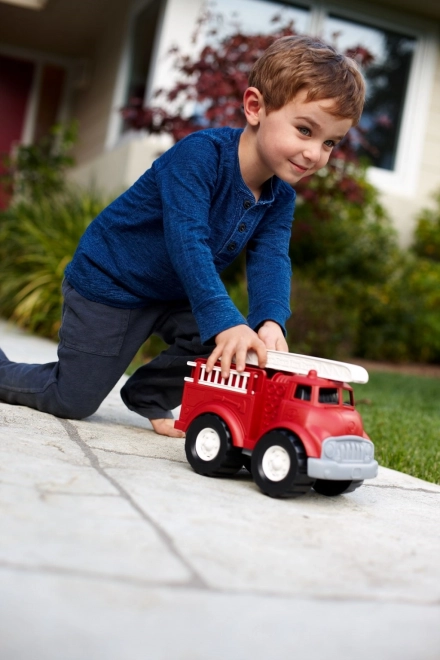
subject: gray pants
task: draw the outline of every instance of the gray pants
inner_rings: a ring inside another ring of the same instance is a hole
[[[121,390],[121,397],[128,408],[149,419],[172,418],[171,410],[180,404],[185,376],[191,373],[186,361],[197,356],[208,356],[215,347],[201,343],[198,328],[187,301],[158,302],[141,309],[120,309],[89,301],[77,293],[65,280],[63,286],[64,303],[57,362],[42,365],[10,362],[0,349],[0,400],[8,403],[23,405],[64,418],[81,419],[94,413],[125,371],[140,347],[153,333],[161,337],[170,347],[149,363],[139,368],[129,379]]]

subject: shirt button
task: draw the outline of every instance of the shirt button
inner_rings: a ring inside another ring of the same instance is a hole
[[[241,223],[238,228],[238,231],[241,233],[245,232],[246,228],[246,224],[245,223]]]
[[[231,242],[227,247],[227,250],[231,252],[235,250],[236,248],[236,244],[235,242]]]
[[[252,202],[248,199],[244,201],[243,206],[246,209],[248,209],[252,206]]]

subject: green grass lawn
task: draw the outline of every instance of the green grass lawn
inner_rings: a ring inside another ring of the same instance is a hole
[[[440,484],[440,378],[424,377],[378,372],[371,372],[368,384],[354,386],[356,406],[362,416],[365,429],[375,445],[375,456],[380,465],[397,470],[428,481]]]

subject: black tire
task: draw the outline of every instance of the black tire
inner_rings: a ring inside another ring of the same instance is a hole
[[[284,496],[297,497],[309,492],[314,482],[307,475],[307,457],[303,445],[297,436],[283,429],[270,431],[260,439],[255,448],[252,457],[251,470],[255,482],[264,493],[273,497],[280,497]]]
[[[317,479],[313,487],[317,493],[327,496],[336,496],[352,492],[358,488],[363,484],[363,480],[349,480],[339,481],[325,480]]]
[[[241,468],[243,464],[241,450],[232,446],[230,431],[225,423],[219,416],[212,414],[204,414],[194,419],[187,430],[186,435],[185,448],[187,459],[191,466],[197,473],[207,476],[223,476],[236,474]]]
[[[245,469],[252,475],[252,471],[251,464],[252,457],[246,454],[242,454],[242,462]]]

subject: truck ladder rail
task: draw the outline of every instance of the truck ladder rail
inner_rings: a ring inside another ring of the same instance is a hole
[[[272,350],[267,350],[267,361],[266,368],[294,373],[303,375],[307,375],[310,370],[316,370],[318,377],[325,378],[342,382],[367,383],[369,378],[368,373],[364,368],[360,366],[338,361],[292,353]],[[248,364],[258,366],[258,361],[257,354],[253,351],[249,351],[246,360]]]

